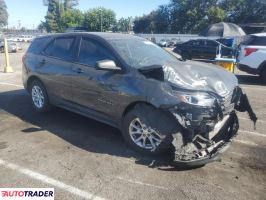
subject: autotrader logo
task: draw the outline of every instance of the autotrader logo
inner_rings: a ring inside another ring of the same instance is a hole
[[[37,200],[35,199],[42,200],[54,200],[54,188],[0,188],[0,200]]]

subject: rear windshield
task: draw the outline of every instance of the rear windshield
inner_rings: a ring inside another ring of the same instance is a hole
[[[44,49],[51,39],[51,37],[40,37],[42,38],[38,38],[34,39],[28,50],[28,53],[38,54]]]
[[[243,45],[247,45],[262,46],[266,46],[266,36],[258,36],[250,35],[249,37],[248,35],[242,43]]]

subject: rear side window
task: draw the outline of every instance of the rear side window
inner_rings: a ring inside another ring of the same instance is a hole
[[[259,37],[261,36],[255,36],[251,35],[253,36],[247,36],[245,39],[242,43],[243,45],[247,45],[262,46],[266,46],[266,37],[264,36]]]
[[[193,40],[186,42],[185,45],[193,45],[195,41]]]
[[[192,40],[194,41],[190,41],[189,45],[196,46],[200,46],[204,44],[202,40]]]
[[[75,38],[73,37],[65,37],[61,38],[57,38],[49,44],[49,45],[45,50],[44,52],[46,55],[58,58],[65,60],[70,61],[73,59],[73,49]]]
[[[216,42],[212,41],[210,41],[206,40],[206,46],[213,47],[217,47],[218,45]]]
[[[49,37],[41,37],[43,38],[38,38],[34,39],[28,50],[28,53],[39,54],[45,47],[50,41],[52,39]]]
[[[105,48],[107,47],[105,47],[98,42],[97,41],[86,38],[83,38],[81,41],[80,49],[79,54],[79,63],[95,67],[97,62],[103,60],[111,60],[115,61],[115,59],[112,53]]]

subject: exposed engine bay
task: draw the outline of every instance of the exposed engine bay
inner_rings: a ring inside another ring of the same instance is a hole
[[[200,73],[193,71],[189,74],[184,74],[176,73],[175,68],[164,66],[152,66],[139,70],[146,78],[157,79],[155,80],[167,82],[171,85],[172,93],[180,99],[180,102],[175,105],[164,105],[163,109],[164,109],[170,112],[181,126],[181,131],[171,135],[173,138],[172,143],[175,148],[175,155],[174,162],[176,163],[192,165],[198,165],[210,162],[215,159],[217,155],[225,150],[228,145],[237,134],[239,126],[238,119],[236,111],[243,112],[248,112],[250,118],[254,123],[254,129],[257,119],[257,118],[251,107],[247,97],[242,91],[237,82],[233,79],[226,83],[220,81],[218,77],[202,77]],[[203,74],[206,74],[202,68]],[[190,76],[192,72],[193,77]]]

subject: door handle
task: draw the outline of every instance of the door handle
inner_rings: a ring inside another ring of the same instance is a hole
[[[84,71],[80,68],[76,68],[72,69],[73,71],[80,74],[80,73],[84,73]]]

